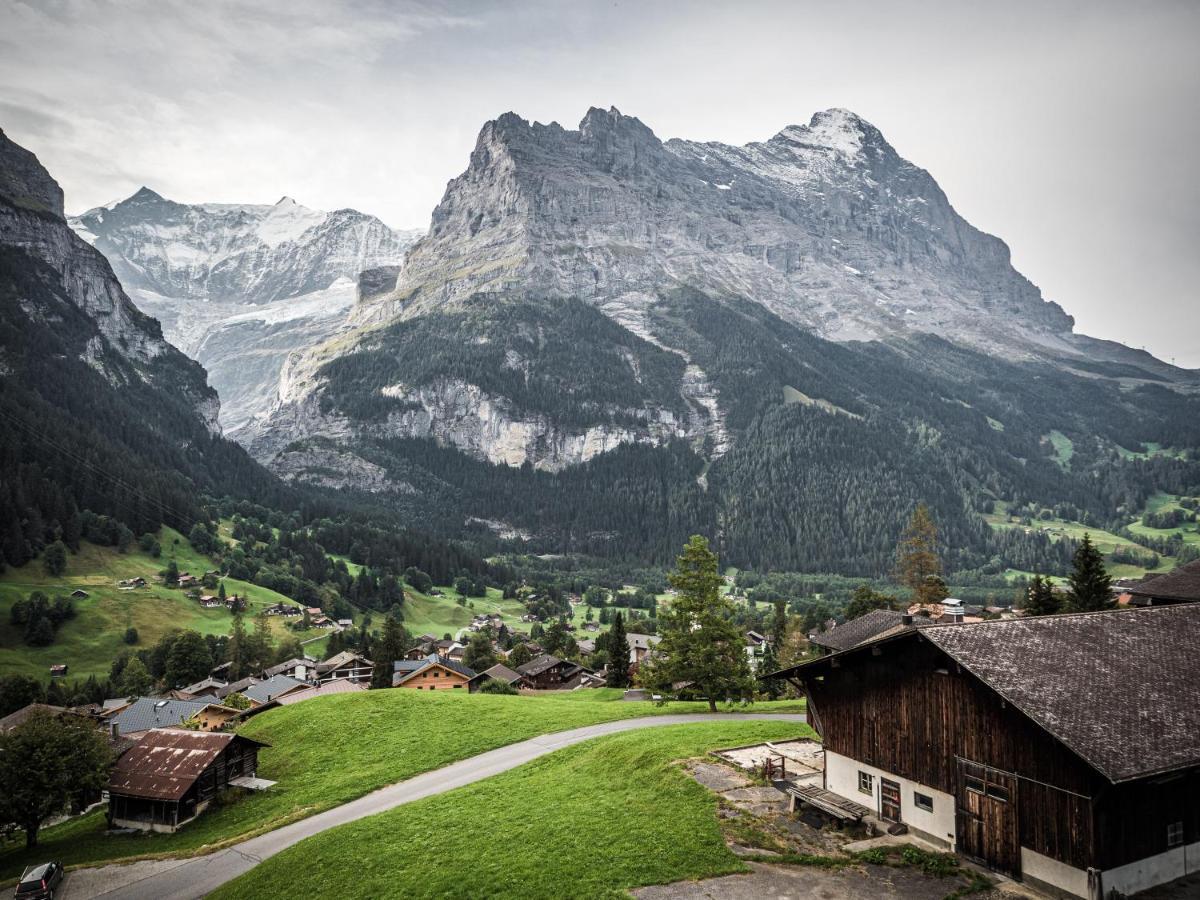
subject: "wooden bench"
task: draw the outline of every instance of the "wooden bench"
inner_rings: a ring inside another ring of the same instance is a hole
[[[794,785],[786,789],[789,799],[789,812],[794,814],[798,802],[811,806],[843,822],[861,822],[863,818],[871,814],[871,810],[861,805],[814,785]]]

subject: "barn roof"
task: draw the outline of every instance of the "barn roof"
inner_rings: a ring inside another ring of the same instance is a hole
[[[230,743],[236,740],[261,746],[265,744],[235,734],[169,729],[153,729],[117,759],[110,776],[109,791],[120,795],[167,800],[179,800]]]
[[[1149,577],[1128,588],[1130,595],[1172,601],[1200,601],[1200,558],[1177,568],[1169,573]]]
[[[870,611],[861,616],[836,626],[828,631],[814,635],[810,640],[813,644],[837,651],[846,650],[877,637],[903,623],[905,613],[897,611],[880,609]]]
[[[1200,605],[1187,605],[1026,618],[965,625],[928,627],[920,633],[1115,783],[1200,764]]]
[[[535,677],[540,674],[560,664],[564,661],[550,654],[543,654],[518,667],[516,671],[525,676]]]
[[[510,684],[514,683],[522,678],[522,674],[501,663],[498,663],[478,674],[472,679],[473,682],[488,679],[498,680]]]

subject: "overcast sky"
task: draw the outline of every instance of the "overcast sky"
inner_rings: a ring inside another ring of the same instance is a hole
[[[37,154],[63,186],[72,213],[128,195],[143,183],[177,201],[273,202],[285,194],[316,208],[358,207],[396,226],[424,227],[448,180],[463,170],[481,123],[505,111],[574,127],[589,106],[615,107],[646,122],[660,136],[741,143],[766,139],[788,124],[807,122],[813,110],[844,105],[877,125],[902,155],[929,170],[968,221],[1010,243],[1016,266],[1076,318],[1081,331],[1139,346],[1189,367],[1200,367],[1200,3],[1194,2],[811,2],[600,2],[442,3],[192,0],[0,0],[0,127]]]

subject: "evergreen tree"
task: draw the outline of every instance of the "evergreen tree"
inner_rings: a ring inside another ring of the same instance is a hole
[[[485,632],[481,631],[472,634],[464,651],[463,664],[478,673],[483,671],[495,665],[497,661],[491,640]]]
[[[895,597],[883,594],[872,589],[869,585],[864,584],[856,588],[852,597],[845,610],[845,619],[849,621],[860,617],[871,611],[879,609],[891,610],[895,608],[897,601]]]
[[[388,615],[385,620],[381,637],[373,646],[373,669],[370,687],[373,689],[388,688],[392,686],[394,662],[403,656],[405,643],[403,628],[394,616]]]
[[[47,546],[43,556],[43,566],[46,573],[53,577],[58,577],[65,572],[67,564],[67,546],[59,539]]]
[[[774,600],[774,610],[770,637],[771,641],[778,645],[782,645],[786,638],[788,623],[786,604],[784,600],[782,598]]]
[[[772,644],[767,642],[762,656],[759,662],[757,674],[761,677],[779,670],[779,665]],[[778,699],[783,692],[784,684],[780,679],[772,678],[767,678],[760,681],[761,688],[770,700]]]
[[[153,685],[153,680],[144,663],[135,655],[130,658],[122,673],[121,686],[122,695],[127,698],[144,696],[149,693]]]
[[[240,612],[235,612],[229,638],[226,647],[226,659],[230,664],[228,675],[229,681],[236,681],[244,678],[248,674],[247,655],[247,636],[244,621]]]
[[[526,643],[519,643],[513,647],[506,661],[506,665],[514,670],[532,660],[533,655]]]
[[[1111,589],[1112,581],[1105,568],[1102,555],[1092,542],[1089,533],[1085,533],[1074,555],[1073,570],[1068,579],[1069,587],[1068,600],[1071,611],[1082,612],[1105,610],[1115,608],[1116,602]]]
[[[1022,608],[1026,615],[1035,616],[1052,615],[1062,611],[1062,598],[1054,591],[1052,582],[1048,578],[1044,578],[1040,575],[1035,575],[1028,587]]]
[[[669,610],[659,618],[660,641],[654,656],[638,675],[640,681],[667,693],[675,682],[691,682],[694,690],[707,698],[710,710],[715,712],[717,700],[726,698],[751,699],[755,689],[746,656],[743,632],[732,620],[734,608],[721,591],[723,581],[719,572],[717,555],[711,551],[705,538],[695,534],[687,543],[668,579],[676,591]]]
[[[629,670],[628,646],[622,613],[618,611],[614,615],[612,625],[608,633],[608,640],[606,644],[609,658],[609,663],[607,675],[607,686],[625,688],[630,685]]]
[[[915,602],[924,603],[940,602],[944,597],[932,599],[936,593],[937,584],[931,580],[931,576],[941,576],[941,564],[938,554],[936,525],[928,508],[924,503],[920,503],[914,511],[897,547],[896,577],[912,590],[912,598]]]
[[[163,680],[169,688],[176,688],[206,678],[213,664],[207,645],[202,635],[197,632],[189,630],[178,633],[171,642],[165,661]]]

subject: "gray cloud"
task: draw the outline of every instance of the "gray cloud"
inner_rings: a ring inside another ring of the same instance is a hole
[[[1194,100],[1200,83],[1200,5],[1187,2],[1018,2],[1009,4],[824,2],[473,2],[238,2],[234,0],[0,0],[0,126],[40,155],[65,188],[69,209],[80,210],[130,193],[144,183],[179,201],[273,201],[285,192],[314,207],[361,207],[396,225],[424,226],[447,181],[462,170],[481,123],[511,108],[528,118],[574,125],[589,105],[614,105],[645,120],[658,134],[739,143],[762,139],[826,106],[847,106],[877,124],[902,154],[931,171],[969,221],[1009,241],[1017,266],[1078,319],[1080,330],[1147,348],[1178,363],[1199,367],[1200,185],[1193,162],[1200,135]]]

